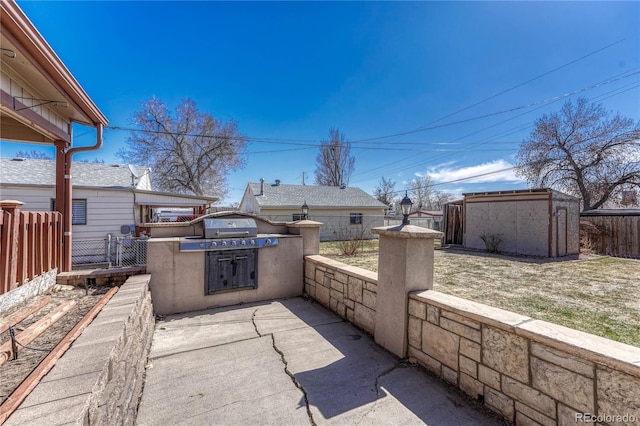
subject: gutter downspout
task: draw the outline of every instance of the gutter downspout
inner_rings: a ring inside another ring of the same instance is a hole
[[[67,150],[64,154],[64,206],[62,210],[63,216],[63,245],[62,272],[69,272],[72,268],[72,157],[74,153],[81,152],[92,151],[100,149],[103,144],[103,123],[96,123],[96,129],[97,133],[96,138],[96,144],[92,146],[82,147],[75,147]]]

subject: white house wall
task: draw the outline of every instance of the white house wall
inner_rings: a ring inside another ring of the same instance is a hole
[[[366,239],[377,238],[371,232],[371,228],[384,226],[384,209],[376,209],[355,207],[347,209],[324,209],[310,208],[308,219],[315,221],[320,222],[324,225],[320,229],[320,237],[321,241],[329,241],[352,237],[362,237]],[[293,214],[301,214],[301,208],[277,209],[263,207],[259,216],[274,221],[284,221],[288,222],[293,221]],[[350,217],[351,213],[363,213],[362,225],[350,224]]]

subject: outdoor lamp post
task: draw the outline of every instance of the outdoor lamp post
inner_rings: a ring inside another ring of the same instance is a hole
[[[400,201],[401,210],[403,217],[402,225],[408,225],[410,222],[408,218],[411,208],[413,204],[410,198],[408,198],[407,193],[406,191],[405,194],[404,198]]]
[[[308,216],[308,212],[309,208],[305,200],[303,205],[301,207],[302,214],[302,218],[303,220],[307,220]]]

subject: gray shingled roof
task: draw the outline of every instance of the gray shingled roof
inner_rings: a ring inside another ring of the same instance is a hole
[[[0,184],[17,184],[51,186],[55,185],[55,160],[25,159],[0,158]],[[127,165],[113,165],[94,163],[74,162],[72,168],[73,186],[100,187],[132,187],[132,173]],[[137,174],[142,177],[145,167],[134,166]],[[134,182],[138,184],[138,178]]]
[[[342,188],[327,186],[295,185],[288,185],[286,184],[274,185],[264,182],[264,194],[259,196],[261,183],[249,183],[250,190],[256,197],[258,204],[262,207],[294,207],[299,208],[305,201],[309,207],[363,207],[384,208],[388,207],[376,199],[359,188],[353,187]]]

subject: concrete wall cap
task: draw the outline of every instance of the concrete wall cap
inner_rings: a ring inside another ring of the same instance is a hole
[[[409,224],[410,225],[398,225],[382,227],[377,227],[372,229],[372,233],[375,234],[396,238],[403,238],[408,239],[412,238],[425,239],[437,239],[442,238],[444,234],[441,232],[430,229]]]
[[[322,224],[324,223],[308,220],[301,220],[299,221],[287,223],[287,226],[291,228],[319,228],[324,225]]]

